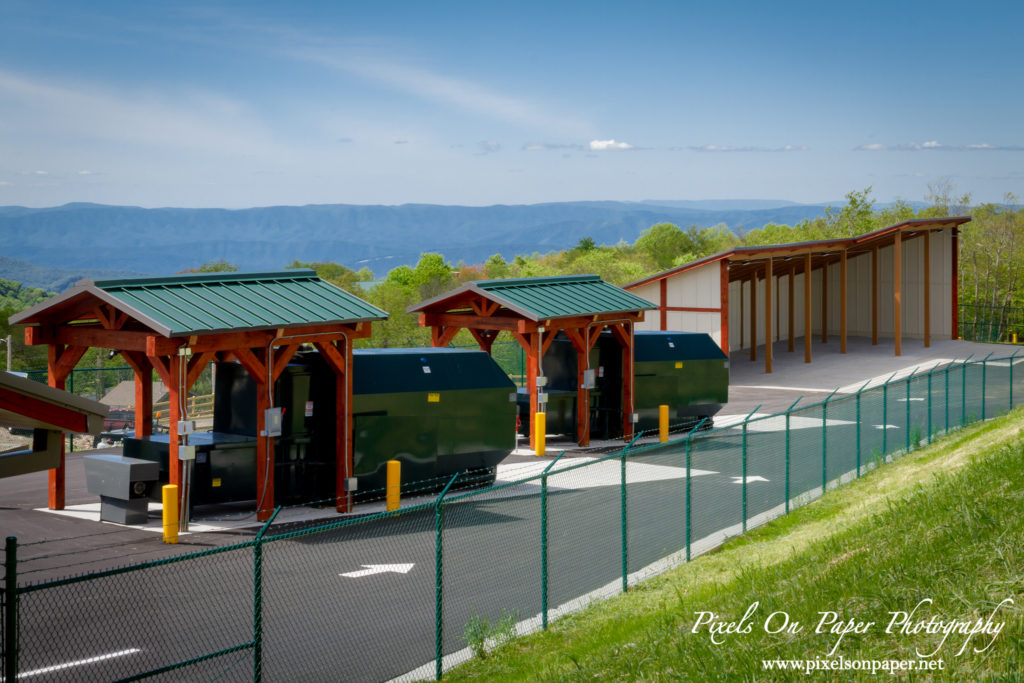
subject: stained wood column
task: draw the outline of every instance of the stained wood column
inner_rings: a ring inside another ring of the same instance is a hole
[[[822,268],[821,320],[821,339],[823,344],[828,342],[828,266],[827,257],[824,256]]]
[[[924,239],[924,291],[923,295],[924,305],[924,346],[927,348],[931,346],[930,331],[930,305],[931,301],[930,294],[930,231],[925,230],[923,235]]]
[[[876,244],[872,250],[871,301],[872,345],[878,345],[878,303],[879,249]]]
[[[663,278],[660,281],[660,330],[665,332],[667,329],[667,308],[668,304],[667,287],[667,279]]]
[[[847,354],[847,329],[848,321],[847,288],[847,251],[844,247],[841,251],[840,266],[840,354]]]
[[[64,390],[67,378],[86,351],[88,347],[66,346],[51,343],[48,347],[48,385],[54,388]],[[62,432],[59,439],[59,462],[58,467],[48,470],[48,505],[50,509],[61,510],[65,509],[66,489],[65,440]],[[26,338],[29,330],[26,329]]]
[[[959,267],[958,240],[958,228],[954,227],[951,230],[951,254],[952,264],[951,268],[952,310],[952,322],[951,337],[954,341],[959,338]]]
[[[139,352],[121,351],[121,357],[132,367],[134,374],[135,400],[134,407],[134,432],[136,438],[144,438],[152,435],[152,411],[153,398],[152,391],[153,383],[152,379],[153,365],[144,353]]]
[[[632,438],[634,426],[632,420],[632,415],[635,409],[633,391],[634,361],[634,332],[632,323],[623,323],[609,326],[622,348],[622,369],[623,387],[622,391],[623,401],[622,409],[623,427],[623,439],[627,441]]]
[[[765,268],[765,335],[766,339],[765,362],[765,372],[768,374],[772,373],[773,316],[772,288],[773,270],[773,259],[769,255]]]
[[[750,361],[756,361],[757,357],[756,351],[757,347],[756,339],[757,335],[756,320],[757,320],[756,307],[757,300],[756,293],[756,286],[757,276],[755,272],[751,278],[750,315],[750,321],[749,325],[750,331]]]
[[[538,344],[538,335],[534,333],[525,335],[527,342],[525,347],[526,353],[526,378],[529,395],[529,444],[531,450],[535,450],[536,428],[536,415],[538,408],[538,395],[537,380],[540,368],[540,360]]]
[[[902,290],[901,292],[902,265],[901,232],[897,230],[894,236],[893,275],[893,310],[894,338],[895,336],[894,346],[895,356],[901,356],[902,328]]]
[[[727,258],[720,261],[720,304],[721,310],[720,314],[721,326],[720,330],[721,340],[720,346],[728,358],[730,350],[729,335],[729,262]]]
[[[794,303],[795,297],[794,293],[796,268],[795,265],[790,265],[788,280],[788,352],[794,352],[795,348],[795,344],[794,333],[795,329],[794,314]]]
[[[808,252],[805,257],[805,264],[804,281],[805,285],[804,298],[805,349],[805,363],[811,363],[812,357],[812,338],[813,334],[812,323],[812,305],[811,300],[812,285],[811,281],[812,273],[812,255]]]

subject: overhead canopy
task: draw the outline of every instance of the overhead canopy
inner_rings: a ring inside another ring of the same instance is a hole
[[[94,307],[99,299],[165,337],[214,333],[244,329],[252,330],[382,320],[387,317],[386,312],[319,278],[312,270],[297,269],[274,272],[241,274],[218,273],[166,277],[94,281],[83,280],[75,287],[54,298],[13,316],[11,323],[43,324],[57,320],[84,306]]]
[[[353,469],[351,430],[351,357],[353,340],[369,336],[371,322],[386,319],[388,313],[319,278],[312,270],[297,269],[251,274],[223,273],[96,281],[82,280],[75,288],[12,317],[11,323],[26,324],[25,338],[28,345],[47,345],[49,383],[59,389],[89,347],[117,350],[135,371],[135,419],[137,439],[150,436],[152,409],[152,374],[155,370],[169,391],[170,483],[181,485],[183,468],[178,457],[179,424],[184,424],[184,396],[212,360],[237,360],[257,383],[257,429],[263,432],[267,411],[271,406],[270,387],[303,343],[315,344],[335,373],[340,399],[336,407],[339,510],[351,507],[351,496],[344,484]],[[265,521],[273,510],[273,438],[257,439],[257,480],[263,484],[255,496],[260,502],[258,518]],[[64,469],[62,452],[59,465],[50,471],[50,508],[61,509],[64,503]]]
[[[539,403],[537,379],[542,370],[541,361],[550,345],[561,331],[576,348],[580,389],[577,393],[577,427],[580,444],[589,443],[589,390],[583,387],[586,359],[603,329],[609,329],[623,348],[623,377],[632,378],[633,348],[633,325],[643,320],[645,311],[657,308],[650,301],[605,282],[598,275],[579,275],[478,281],[468,283],[455,291],[430,299],[408,309],[420,313],[420,325],[432,328],[432,344],[436,347],[446,347],[460,329],[468,329],[482,349],[489,352],[498,333],[506,330],[520,343],[526,355],[526,382],[530,397],[530,445],[536,444],[536,419]],[[632,433],[632,383],[627,381],[623,383],[623,433],[627,436]]]

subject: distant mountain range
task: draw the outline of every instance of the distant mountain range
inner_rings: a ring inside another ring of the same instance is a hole
[[[723,222],[739,235],[770,222],[792,224],[824,214],[825,206],[769,200],[714,200],[700,201],[651,200],[640,202],[597,201],[475,207],[411,204],[395,206],[371,205],[320,205],[267,207],[236,210],[218,209],[147,208],[78,203],[49,208],[0,207],[0,277],[59,292],[81,277],[119,277],[131,274],[170,274],[223,258],[247,271],[280,269],[294,261],[333,261],[355,268],[367,266],[379,277],[398,265],[415,263],[423,252],[439,252],[450,262],[481,263],[497,252],[510,259],[517,255],[571,248],[583,237],[590,237],[600,244],[635,241],[642,231],[659,222],[706,227]]]

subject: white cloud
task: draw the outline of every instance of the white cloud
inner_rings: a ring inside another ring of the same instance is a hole
[[[12,183],[8,181],[0,181],[0,186],[8,186],[12,185]]]
[[[83,176],[93,175],[97,174],[93,171],[85,169],[78,171],[78,175]]]
[[[887,145],[876,143],[860,145],[854,148],[854,151],[1010,151],[1015,152],[1024,151],[1024,146],[1018,145],[994,145],[987,143],[976,143],[964,145],[946,145],[934,140],[921,143],[912,142],[893,145]]]
[[[478,147],[477,155],[485,155],[497,152],[501,150],[502,146],[500,143],[485,140],[477,143],[477,149]]]
[[[693,146],[689,147],[690,150],[702,152],[785,152],[806,151],[808,148],[804,145],[785,145],[781,147],[772,148],[759,146],[722,146],[710,144],[701,146]]]
[[[618,142],[612,138],[608,140],[592,140],[589,144],[589,150],[594,151],[623,150],[628,150],[633,149],[633,145],[625,142]]]

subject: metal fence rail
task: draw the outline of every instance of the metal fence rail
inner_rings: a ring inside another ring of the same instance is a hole
[[[958,321],[959,337],[966,340],[984,342],[1024,343],[1024,308],[1019,307],[961,304],[959,308]]]
[[[253,540],[228,547],[56,581],[18,585],[17,540],[7,540],[3,600],[4,681],[30,676],[35,680],[123,680],[187,678],[191,680],[382,680],[407,674],[440,678],[446,668],[515,634],[547,628],[550,621],[721,545],[727,538],[768,522],[887,461],[963,426],[1012,409],[1024,395],[1024,354],[1000,358],[968,359],[829,396],[825,401],[702,431],[697,428],[665,444],[631,445],[600,458],[575,456],[518,465],[514,478],[483,489],[460,489],[461,477],[449,482],[433,500],[400,510],[268,535],[269,522]]]

